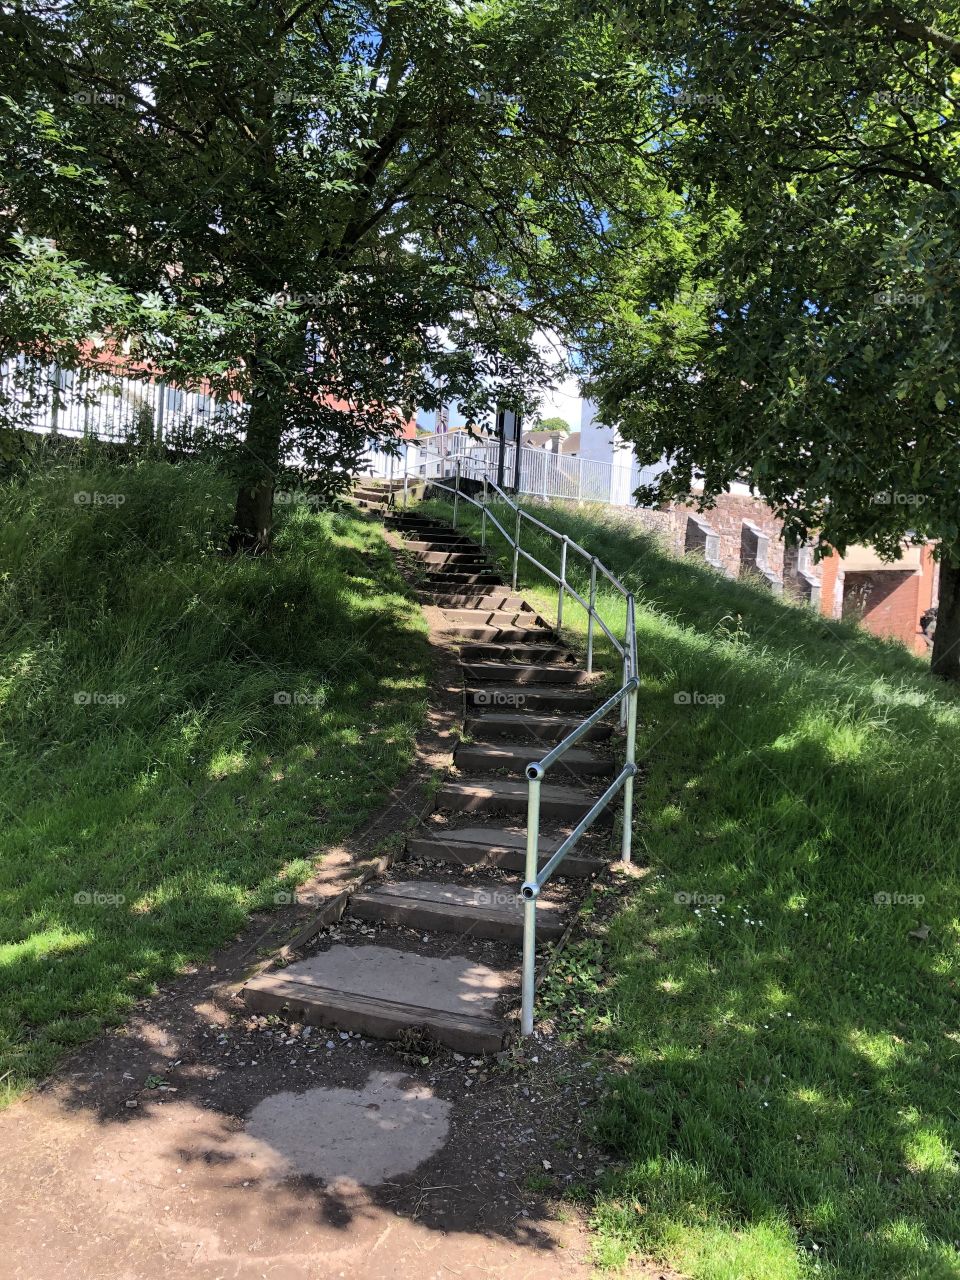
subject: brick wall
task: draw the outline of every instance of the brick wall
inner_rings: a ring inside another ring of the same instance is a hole
[[[896,638],[919,654],[929,653],[929,647],[920,627],[920,617],[930,606],[935,596],[936,568],[931,545],[922,549],[920,571],[890,569],[867,572],[846,572],[843,585],[843,616],[859,618],[864,628],[878,635]]]
[[[679,556],[683,555],[686,549],[687,513],[685,509],[674,507],[666,509],[624,508],[623,512],[630,519],[656,535],[669,553]]]
[[[828,556],[820,561],[818,568],[820,573],[821,587],[820,611],[825,617],[840,618],[842,609],[843,581],[842,559],[833,551]]]
[[[724,494],[718,496],[715,507],[704,513],[705,518],[720,536],[720,564],[730,577],[739,577],[743,566],[743,526],[745,521],[767,536],[767,566],[778,579],[783,579],[784,547],[781,538],[782,524],[766,504],[748,495]]]
[[[744,520],[768,537],[766,557],[768,567],[779,580],[783,578],[784,548],[780,539],[781,523],[764,503],[748,495],[723,494],[718,496],[715,507],[702,513],[693,506],[673,505],[669,508],[653,510],[639,508],[625,509],[632,519],[658,534],[674,555],[689,553],[704,555],[707,551],[707,528],[719,537],[712,542],[707,558],[730,577],[739,577],[744,568],[742,544]]]
[[[879,635],[892,636],[911,646],[915,639],[920,577],[911,570],[848,571],[844,578],[843,617],[860,621],[865,628]]]

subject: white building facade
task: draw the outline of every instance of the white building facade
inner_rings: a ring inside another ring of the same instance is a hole
[[[596,418],[597,407],[592,400],[582,401],[579,454],[583,459],[611,465],[611,501],[617,505],[629,506],[636,505],[634,492],[642,484],[651,483],[666,467],[666,463],[640,468],[632,445],[623,440],[617,428],[605,425]]]

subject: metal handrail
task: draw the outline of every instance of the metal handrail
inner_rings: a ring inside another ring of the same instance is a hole
[[[593,626],[597,622],[623,660],[623,686],[539,760],[529,763],[525,771],[528,789],[525,877],[521,890],[524,908],[521,1035],[532,1035],[535,980],[537,901],[541,890],[586,832],[622,789],[624,794],[621,858],[625,864],[631,861],[637,712],[638,671],[634,596],[601,562],[578,544],[525,511],[484,473],[484,501],[479,501],[461,490],[461,459],[455,458],[455,486],[431,478],[431,486],[453,494],[453,528],[457,526],[459,501],[465,501],[481,510],[481,542],[486,545],[486,527],[489,520],[513,550],[512,586],[516,590],[519,559],[521,555],[558,585],[557,628],[562,626],[564,593],[571,595],[588,613],[587,672],[593,671]],[[624,765],[619,774],[540,869],[539,864],[541,786],[546,773],[598,722],[618,707],[626,730]],[[596,610],[596,586],[598,570],[624,595],[627,607],[624,640],[621,644]],[[523,518],[561,542],[560,574],[556,574],[520,545]],[[587,600],[567,582],[567,556],[572,549],[590,563],[590,594]],[[515,514],[515,532],[512,537],[490,510],[487,491],[492,490]],[[406,507],[409,493],[409,472],[405,459],[403,493]],[[418,464],[426,467],[449,460],[441,457]]]
[[[455,516],[457,500],[467,500],[488,514],[482,519],[481,542],[486,543],[486,519],[494,523],[513,551],[512,588],[516,589],[520,555],[558,585],[557,627],[562,626],[564,592],[573,597],[588,613],[586,669],[589,674],[593,669],[594,624],[599,625],[611,644],[624,660],[624,680],[636,671],[635,653],[628,657],[626,645],[620,642],[596,610],[596,574],[601,574],[628,600],[631,594],[620,580],[598,559],[566,535],[559,533],[524,509],[485,474],[474,478],[482,481],[486,490],[492,490],[516,515],[516,532],[512,537],[489,512],[489,502],[477,503],[460,490],[461,458],[453,456],[456,484],[454,489],[437,478],[426,477],[433,486],[454,494]],[[561,543],[561,573],[556,574],[520,545],[519,532],[524,519]],[[569,550],[580,555],[590,564],[591,580],[589,601],[585,599],[566,579],[566,560]],[[414,469],[427,468],[451,461],[450,456],[438,455],[419,461]],[[410,472],[405,456],[403,483],[403,505],[407,506],[409,498]],[[620,723],[625,724],[625,714]]]

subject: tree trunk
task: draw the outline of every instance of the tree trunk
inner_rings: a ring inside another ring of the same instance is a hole
[[[266,380],[261,385],[255,380],[245,441],[244,463],[229,542],[230,553],[264,554],[269,551],[272,533],[275,480],[281,465],[281,433],[282,389]]]
[[[931,667],[932,673],[945,680],[960,682],[960,566],[945,554],[940,566],[940,586]]]
[[[238,493],[229,542],[230,553],[262,554],[269,550],[272,530],[274,483],[272,477],[266,477],[253,484],[243,484]]]

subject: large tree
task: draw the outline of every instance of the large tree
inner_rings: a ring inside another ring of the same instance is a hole
[[[955,4],[841,3],[834,0],[694,0],[670,6],[666,20],[634,5],[620,10],[621,29],[642,39],[661,69],[664,140],[656,159],[676,197],[671,240],[627,269],[610,306],[616,319],[594,340],[595,389],[607,418],[619,422],[646,462],[667,454],[672,465],[658,483],[661,496],[687,495],[694,472],[703,473],[707,502],[733,480],[747,480],[783,515],[789,534],[840,549],[864,541],[895,557],[904,538],[938,538],[942,555],[940,609],[932,668],[945,677],[960,680],[960,350],[960,135],[957,114],[960,67]]]
[[[369,437],[394,433],[397,415],[420,403],[457,398],[476,412],[498,399],[518,402],[546,371],[534,334],[539,327],[574,334],[600,294],[613,237],[610,220],[636,159],[644,104],[635,60],[625,59],[605,24],[583,19],[566,0],[501,4],[494,0],[275,0],[257,4],[224,0],[79,0],[3,6],[0,25],[10,55],[0,70],[0,231],[50,238],[69,262],[148,306],[139,338],[172,377],[219,376],[245,399],[246,417],[235,459],[240,477],[234,545],[261,549],[269,540],[274,483],[285,457],[299,456],[305,469],[340,484]],[[24,279],[19,246],[8,244],[8,268]],[[136,306],[120,308],[129,335],[137,330]]]

